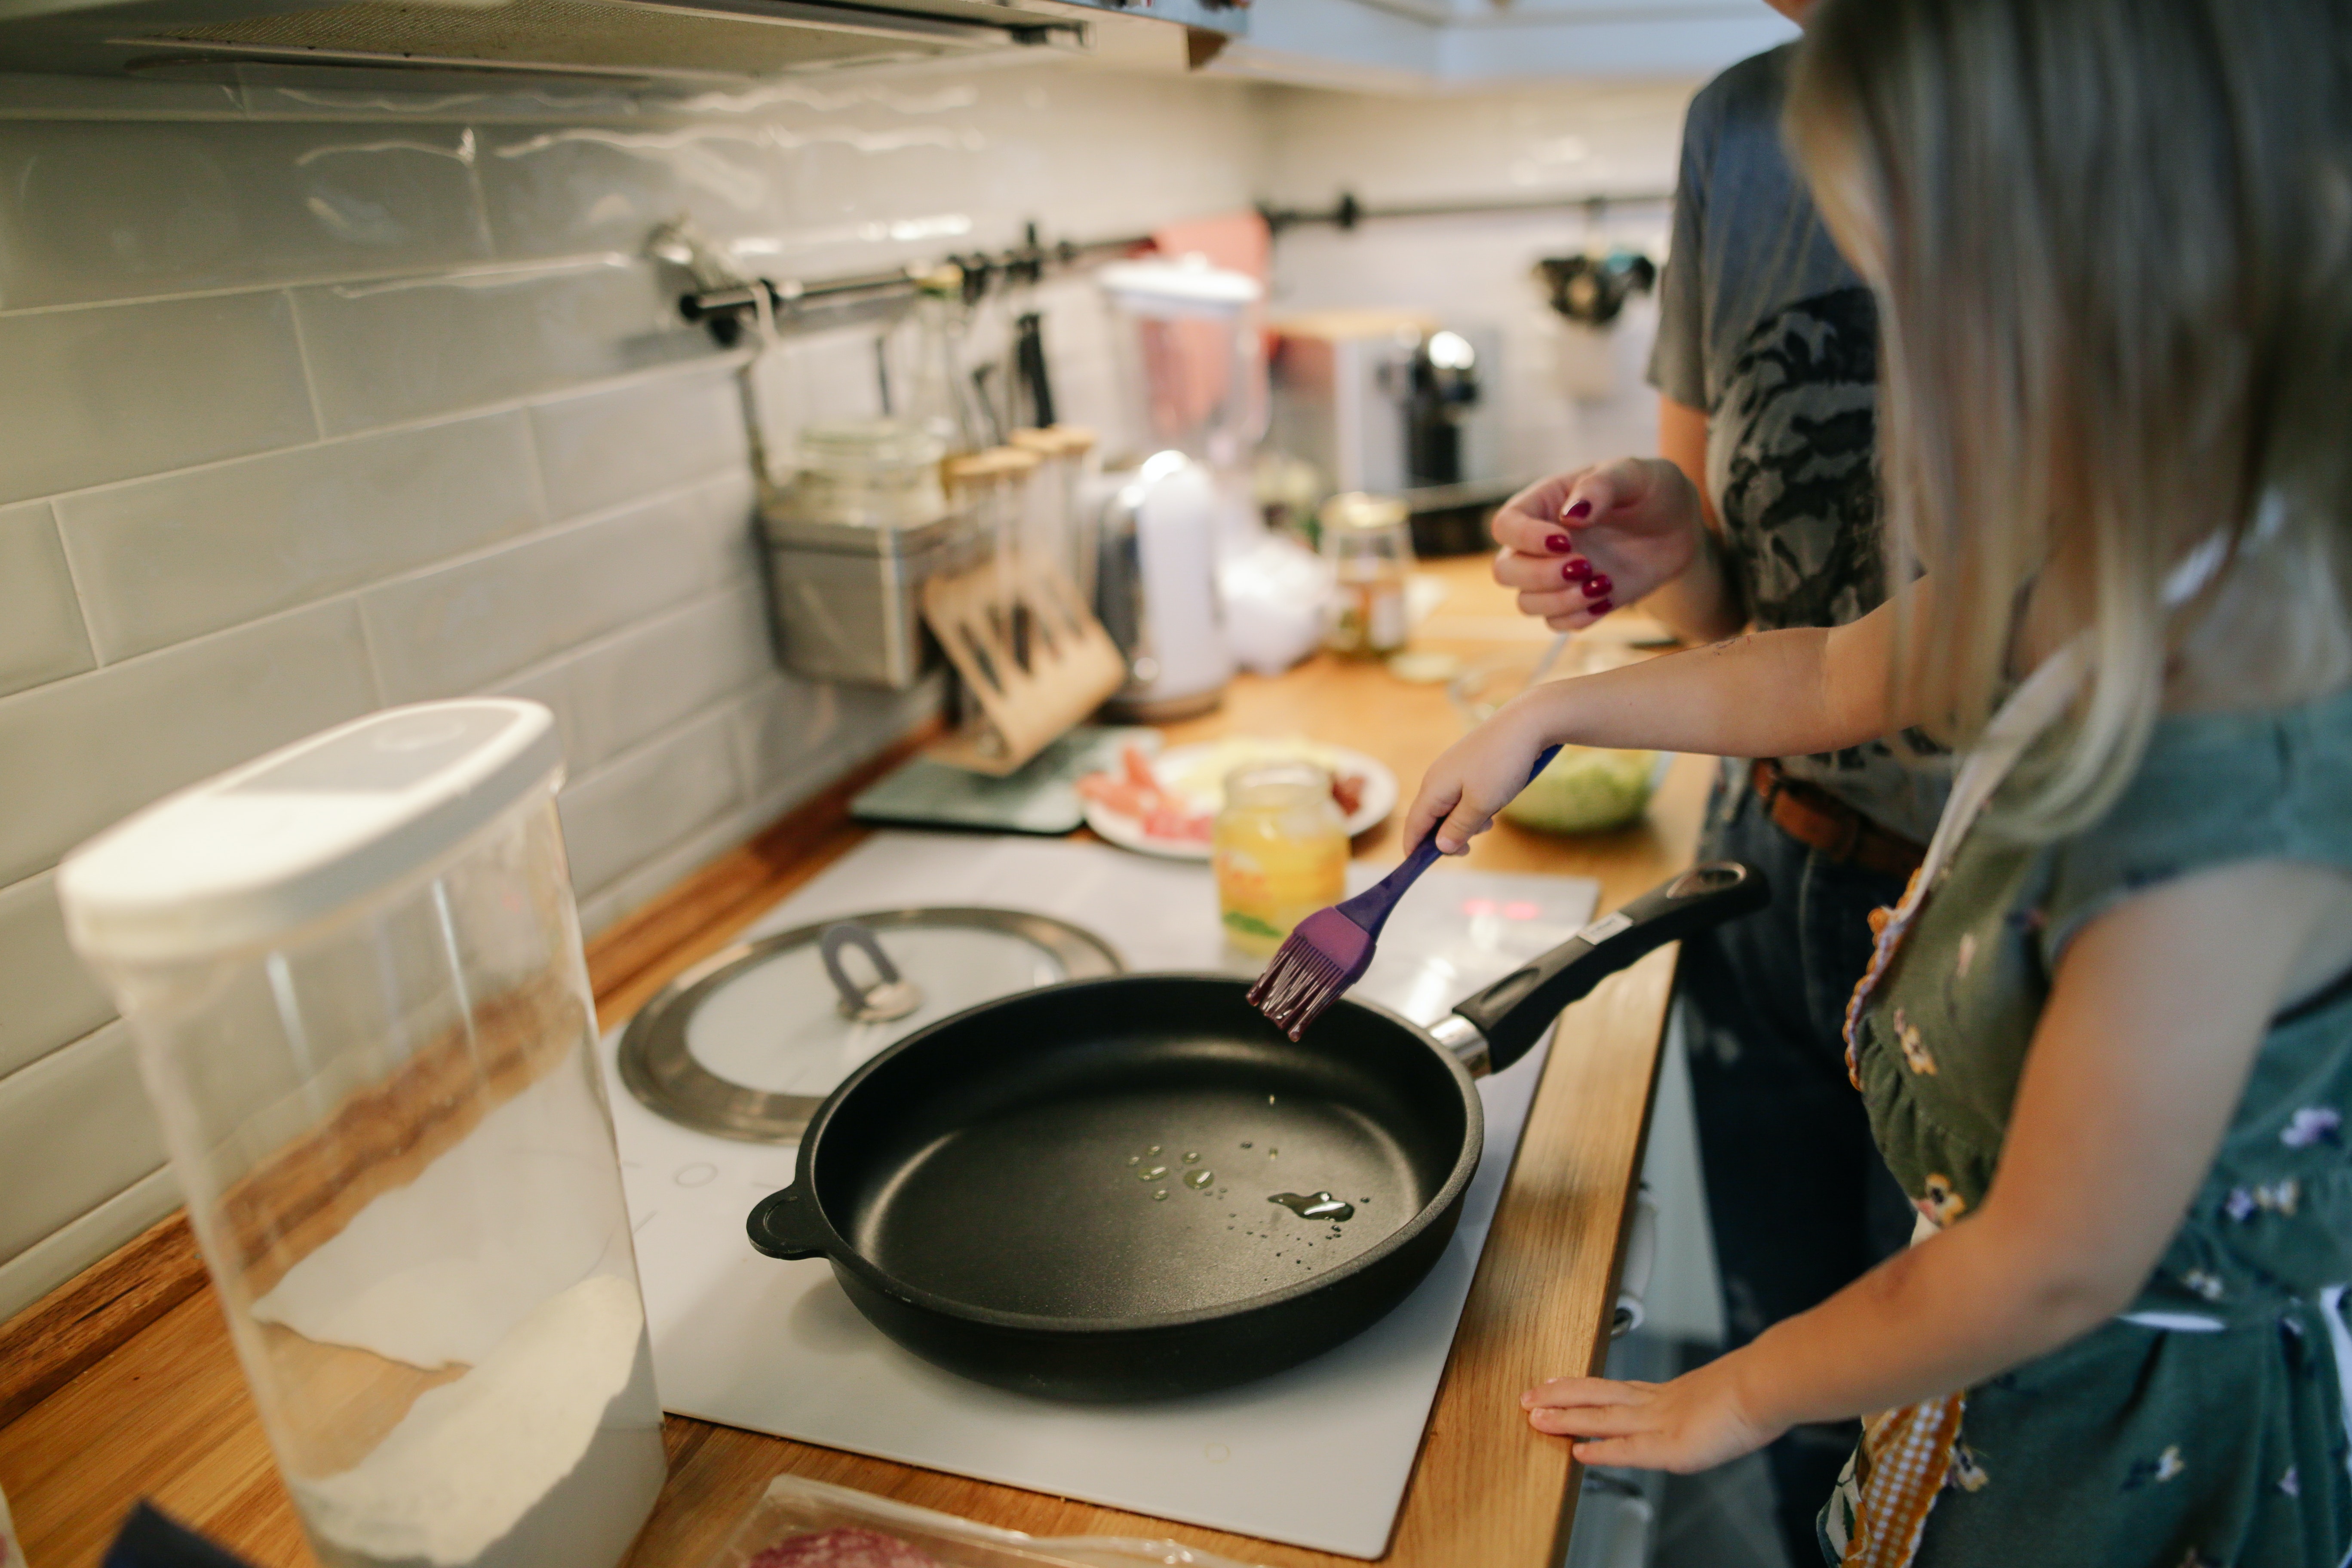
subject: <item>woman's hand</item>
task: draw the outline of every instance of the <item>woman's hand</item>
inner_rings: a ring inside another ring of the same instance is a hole
[[[1492,528],[1501,549],[1492,570],[1497,583],[1517,591],[1519,609],[1559,632],[1587,627],[1616,605],[1633,603],[1685,574],[1705,548],[1706,528],[1701,498],[1680,468],[1662,458],[1631,458],[1550,477],[1515,495],[1496,515]]]
[[[1553,742],[1546,736],[1535,705],[1523,699],[1515,699],[1450,747],[1428,768],[1404,821],[1403,842],[1414,846],[1434,823],[1437,826],[1437,847],[1446,855],[1465,853],[1470,838],[1491,825],[1492,817],[1526,787],[1538,754]]]
[[[1732,1357],[1714,1362],[1664,1384],[1581,1377],[1552,1379],[1521,1395],[1530,1426],[1539,1432],[1575,1438],[1573,1452],[1580,1462],[1689,1473],[1712,1468],[1762,1447],[1785,1430],[1759,1421],[1743,1406]]]

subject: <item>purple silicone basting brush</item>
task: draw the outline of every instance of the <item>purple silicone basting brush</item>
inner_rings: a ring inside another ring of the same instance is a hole
[[[1368,890],[1306,918],[1289,934],[1247,994],[1247,999],[1294,1040],[1332,1003],[1367,973],[1381,930],[1403,894],[1439,857],[1434,826],[1397,868]],[[1528,775],[1530,784],[1560,750],[1555,745],[1540,753]]]

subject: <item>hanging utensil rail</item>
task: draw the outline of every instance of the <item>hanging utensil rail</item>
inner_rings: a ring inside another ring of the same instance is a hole
[[[1563,212],[1581,208],[1589,218],[1598,220],[1612,207],[1672,202],[1672,190],[1636,190],[1514,198],[1496,198],[1373,205],[1363,204],[1352,192],[1342,192],[1330,208],[1286,208],[1261,203],[1258,212],[1275,234],[1304,224],[1328,224],[1348,231],[1369,220]]]
[[[815,279],[751,278],[739,284],[688,292],[679,297],[678,309],[686,321],[703,323],[721,346],[731,346],[740,338],[748,320],[759,310],[762,289],[780,330],[800,318],[821,313],[824,325],[839,324],[843,312],[896,306],[924,291],[960,292],[968,304],[1003,286],[1037,282],[1047,276],[1152,247],[1150,235],[1042,244],[1033,225],[1023,245],[999,251],[969,253],[894,268]]]

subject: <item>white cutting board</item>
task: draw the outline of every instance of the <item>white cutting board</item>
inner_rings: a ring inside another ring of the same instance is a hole
[[[1423,1284],[1378,1325],[1311,1363],[1240,1388],[1170,1403],[1108,1407],[1068,1405],[990,1388],[940,1371],[900,1349],[859,1316],[822,1261],[779,1262],[752,1252],[743,1225],[753,1202],[793,1180],[794,1150],[722,1140],[668,1123],[637,1104],[613,1073],[614,1032],[604,1049],[664,1407],[688,1415],[1141,1513],[1367,1559],[1384,1551],[1486,1236],[1541,1069],[1544,1048],[1481,1086],[1487,1145],[1450,1247]],[[860,911],[919,904],[985,904],[1057,915],[1109,940],[1133,970],[1241,967],[1219,937],[1208,868],[1144,858],[1095,845],[953,835],[886,832],[870,839],[754,925],[750,935]],[[1427,876],[1394,916],[1360,992],[1424,1023],[1528,957],[1563,941],[1590,918],[1598,887],[1588,879],[1454,872],[1443,866]],[[1351,889],[1366,885],[1385,868],[1351,867]]]

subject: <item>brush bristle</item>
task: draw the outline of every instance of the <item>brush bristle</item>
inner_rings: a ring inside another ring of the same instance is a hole
[[[1247,999],[1295,1041],[1329,1005],[1360,976],[1369,963],[1371,943],[1368,934],[1335,910],[1325,910],[1301,922],[1285,941],[1248,994]]]

